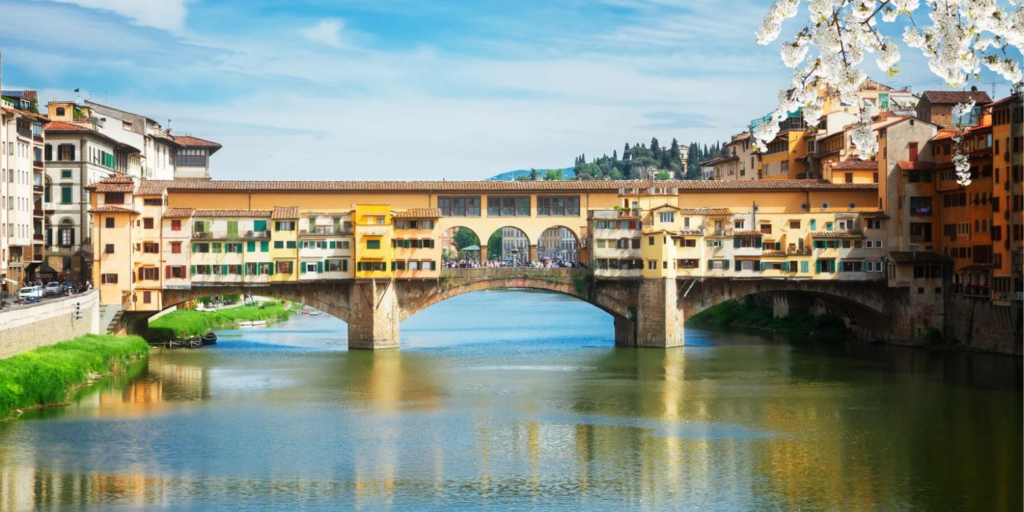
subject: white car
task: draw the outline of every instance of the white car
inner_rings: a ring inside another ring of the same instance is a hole
[[[50,296],[51,295],[61,295],[62,291],[61,282],[51,282],[46,285],[44,289],[46,295]]]
[[[18,299],[40,298],[44,298],[45,294],[43,287],[39,286],[31,286],[22,288],[18,292]]]

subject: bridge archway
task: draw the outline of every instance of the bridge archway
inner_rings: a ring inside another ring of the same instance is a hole
[[[481,240],[478,234],[473,229],[460,225],[447,228],[442,234],[442,258],[445,262],[452,261],[478,261],[485,260],[487,256],[486,247],[481,244]],[[465,248],[474,246],[478,246],[479,250],[464,253]]]
[[[537,243],[537,254],[538,260],[558,261],[575,264],[579,262],[581,245],[579,237],[572,229],[561,225],[555,225],[543,231]]]
[[[490,261],[498,261],[519,266],[536,260],[536,248],[524,230],[511,225],[500,227],[490,234],[487,241],[487,256]]]

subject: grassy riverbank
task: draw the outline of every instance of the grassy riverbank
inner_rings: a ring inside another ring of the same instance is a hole
[[[288,319],[292,312],[281,302],[264,302],[259,305],[237,307],[214,312],[187,310],[174,311],[149,323],[148,341],[161,343],[170,340],[181,340],[202,335],[215,329],[234,328],[239,322],[264,320],[271,321]]]
[[[143,338],[137,336],[121,337],[109,335],[88,335],[30,351],[0,361],[0,422],[14,418],[19,410],[67,403],[73,392],[97,377],[118,370],[129,362],[147,354],[150,348]]]
[[[727,326],[742,327],[802,334],[812,333],[845,336],[848,332],[844,322],[840,317],[833,315],[823,315],[797,314],[782,318],[774,318],[771,308],[757,306],[748,296],[747,300],[731,300],[697,314],[688,321],[698,326],[726,327]]]

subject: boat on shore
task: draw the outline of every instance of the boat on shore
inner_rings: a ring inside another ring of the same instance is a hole
[[[217,335],[211,331],[201,337],[200,339],[203,346],[216,344],[218,339]]]
[[[258,321],[244,321],[239,323],[239,327],[245,328],[252,327],[261,327],[267,324],[267,320],[260,320]]]

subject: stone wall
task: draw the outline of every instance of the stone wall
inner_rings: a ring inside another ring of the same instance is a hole
[[[5,358],[40,347],[53,344],[87,334],[96,334],[100,332],[99,296],[97,289],[89,292],[64,298],[46,300],[37,305],[14,309],[7,309],[0,311],[0,358]],[[75,319],[75,305],[79,307],[80,319]]]
[[[1018,302],[1010,306],[995,306],[988,300],[956,295],[950,301],[946,327],[946,336],[957,340],[968,349],[987,352],[1022,355],[1022,334],[1021,330],[1022,308]]]

